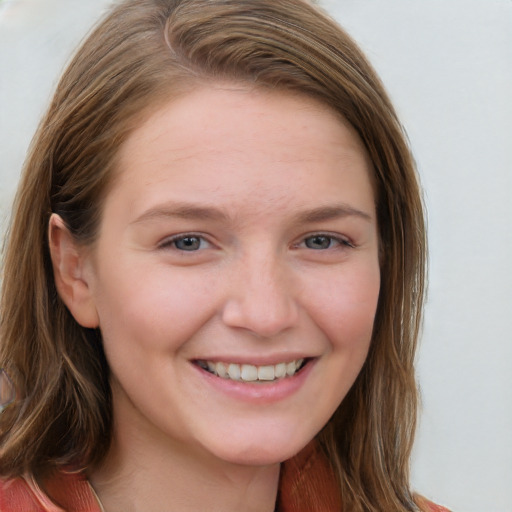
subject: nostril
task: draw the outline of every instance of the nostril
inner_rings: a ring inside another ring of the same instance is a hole
[[[253,245],[251,250],[244,250],[245,257],[239,259],[229,276],[226,299],[223,310],[223,320],[225,324],[231,327],[246,329],[256,336],[264,338],[274,336],[296,324],[299,316],[290,269],[277,257],[275,247],[262,249],[260,245],[270,243],[266,240],[260,240],[259,246]]]
[[[225,324],[234,328],[241,328],[250,331],[256,336],[263,338],[275,336],[281,332],[293,327],[297,323],[298,317],[298,313],[297,308],[293,301],[287,298],[280,303],[263,299],[258,302],[253,298],[246,298],[243,300],[234,300],[230,301],[225,305],[222,317]]]

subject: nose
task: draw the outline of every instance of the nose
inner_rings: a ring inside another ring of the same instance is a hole
[[[269,256],[244,258],[230,273],[228,295],[222,313],[223,321],[227,326],[246,330],[259,337],[271,338],[295,326],[299,318],[299,309],[296,299],[294,281],[290,271],[274,257]]]

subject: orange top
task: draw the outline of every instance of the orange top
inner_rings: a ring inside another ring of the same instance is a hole
[[[296,456],[283,464],[279,489],[277,511],[282,512],[341,512],[341,499],[335,477],[331,470],[327,460],[317,448],[315,443],[311,443]],[[103,512],[91,485],[81,473],[61,473],[55,475],[50,481],[46,482],[46,491],[53,499],[49,499],[32,478],[23,478],[0,480],[0,512]],[[429,512],[450,512],[446,509],[425,500],[421,502]]]

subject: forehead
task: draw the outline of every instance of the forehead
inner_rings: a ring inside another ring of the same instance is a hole
[[[339,189],[339,178],[344,173],[362,173],[365,181],[371,183],[371,165],[364,146],[353,128],[331,109],[315,99],[290,92],[258,90],[228,84],[200,88],[160,106],[130,135],[120,150],[117,177],[118,186],[135,187],[134,203],[146,191],[150,190],[154,196],[169,194],[174,185],[176,194],[186,192],[191,197],[197,196],[203,191],[210,193],[215,189],[217,199],[246,201],[245,194],[249,186],[254,205],[263,206],[255,200],[260,196],[264,200],[286,201],[293,189],[290,185],[319,186],[326,193],[331,189]]]

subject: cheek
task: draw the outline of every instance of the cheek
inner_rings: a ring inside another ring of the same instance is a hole
[[[338,348],[367,350],[371,339],[378,300],[380,287],[380,273],[378,264],[373,264],[360,267],[342,269],[342,271],[334,273],[322,280],[324,284],[320,286],[311,286],[308,298],[309,309],[318,326],[324,331],[334,350]]]
[[[97,292],[97,302],[100,324],[105,343],[110,345],[122,343],[125,348],[130,343],[132,349],[137,347],[165,350],[176,349],[190,338],[215,312],[214,301],[209,291],[212,286],[204,276],[177,272],[166,268],[141,269],[139,273],[136,266],[130,266],[130,280],[123,277],[128,274],[119,269],[111,272],[107,279],[103,278],[101,290]]]

